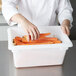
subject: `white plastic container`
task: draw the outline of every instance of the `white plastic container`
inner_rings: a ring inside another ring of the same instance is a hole
[[[60,26],[46,26],[38,27],[39,31],[42,33],[46,33],[50,32],[52,34],[49,36],[54,36],[58,38],[63,42],[59,44],[53,44],[37,45],[22,45],[14,46],[13,41],[13,39],[17,36],[23,37],[21,36],[25,35],[24,31],[20,28],[16,26],[17,27],[10,27],[8,30],[8,46],[9,50],[11,50],[13,54],[14,62],[14,64],[16,68],[25,67],[41,66],[54,65],[59,65],[63,64],[63,62],[66,52],[68,49],[68,48],[73,46],[72,42],[70,40],[67,35],[63,33]]]

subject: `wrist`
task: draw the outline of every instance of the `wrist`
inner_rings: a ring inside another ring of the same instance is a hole
[[[69,20],[65,20],[62,22],[62,26],[65,26],[70,27],[70,21]]]

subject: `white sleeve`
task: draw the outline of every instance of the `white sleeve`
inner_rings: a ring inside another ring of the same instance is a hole
[[[17,11],[16,6],[18,2],[18,0],[2,0],[2,13],[5,18],[5,19],[10,26],[11,26],[15,24],[17,23],[15,23],[10,20],[12,16],[18,13],[18,9]]]
[[[71,27],[70,27],[71,29],[73,20],[72,15],[73,9],[69,0],[60,0],[58,10],[57,8],[58,15],[58,19],[60,24],[62,24],[62,22],[66,19],[70,20],[70,23]]]

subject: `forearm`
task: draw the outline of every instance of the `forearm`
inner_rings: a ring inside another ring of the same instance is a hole
[[[13,16],[12,17],[10,20],[18,24],[23,24],[25,21],[26,25],[28,20],[25,18],[25,17],[20,14],[17,14]]]

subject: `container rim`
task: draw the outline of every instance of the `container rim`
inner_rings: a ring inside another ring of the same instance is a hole
[[[70,42],[65,42],[58,44],[48,44],[36,45],[22,45],[14,46],[14,45],[11,40],[10,38],[11,38],[9,34],[12,28],[19,28],[16,26],[12,26],[14,27],[9,27],[7,30],[9,36],[8,37],[9,41],[8,39],[8,48],[9,50],[22,49],[29,49],[40,48],[66,48],[73,47],[73,45],[71,41],[67,35],[65,33],[64,35],[69,41]],[[56,27],[60,28],[60,26],[44,26],[47,27]],[[42,25],[41,27],[43,27]],[[11,43],[11,44],[10,45],[10,43]],[[47,46],[46,47],[46,45],[47,45]],[[31,48],[29,48],[29,47],[30,47]]]

